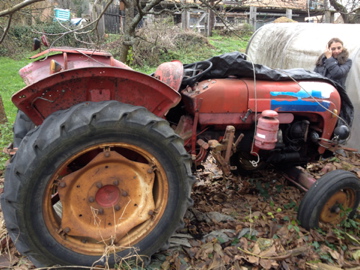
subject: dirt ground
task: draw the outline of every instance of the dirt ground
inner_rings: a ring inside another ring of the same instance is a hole
[[[186,213],[184,228],[177,231],[171,239],[168,248],[155,254],[146,269],[220,269],[231,269],[235,270],[256,269],[360,269],[360,220],[355,219],[350,222],[345,222],[341,225],[321,225],[320,229],[307,231],[298,224],[297,217],[297,209],[305,193],[286,180],[282,174],[273,170],[260,171],[248,176],[224,178],[216,166],[215,162],[211,157],[204,165],[203,169],[196,171],[197,180],[194,186],[192,197],[194,204]],[[336,169],[344,169],[352,172],[360,176],[360,162],[359,155],[352,154],[347,156],[340,155],[320,162],[311,164],[305,169],[318,179],[328,171]],[[1,216],[1,238],[2,250],[0,258],[0,268],[15,269],[30,269],[34,268],[30,261],[20,255],[8,238],[3,220]]]

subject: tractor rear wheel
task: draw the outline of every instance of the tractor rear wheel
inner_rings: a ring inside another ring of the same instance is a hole
[[[25,137],[18,151],[6,171],[4,193],[1,198],[1,205],[8,231],[19,252],[29,257],[36,266],[69,265],[87,266],[98,265],[113,265],[124,259],[135,260],[141,258],[145,260],[164,245],[175,230],[183,224],[182,220],[186,210],[191,203],[190,194],[193,178],[190,168],[190,159],[184,148],[181,140],[163,119],[157,117],[144,108],[120,103],[116,101],[94,103],[90,102],[79,104],[67,110],[57,112],[51,115],[33,132]]]
[[[360,202],[360,181],[352,172],[341,170],[335,170],[326,174],[314,183],[305,195],[300,205],[298,213],[298,219],[303,227],[308,230],[319,226],[319,222],[338,224],[349,216],[349,218],[353,217]]]
[[[19,147],[22,140],[28,132],[34,128],[35,128],[35,125],[29,118],[25,113],[19,110],[17,113],[13,127],[14,138],[13,145],[14,149]]]

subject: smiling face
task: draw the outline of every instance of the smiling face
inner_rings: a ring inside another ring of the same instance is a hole
[[[333,58],[337,58],[339,54],[343,51],[343,45],[339,42],[335,42],[331,43],[331,44],[329,48],[331,50]]]

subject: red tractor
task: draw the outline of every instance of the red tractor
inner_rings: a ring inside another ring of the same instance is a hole
[[[161,64],[153,74],[147,75],[135,71],[104,52],[62,48],[47,50],[35,56],[38,60],[21,69],[20,74],[28,86],[13,95],[12,100],[19,110],[14,127],[14,146],[8,150],[14,155],[6,169],[4,193],[1,198],[1,205],[8,231],[19,252],[29,257],[36,266],[69,265],[91,266],[94,262],[116,264],[118,260],[136,254],[146,259],[165,245],[175,230],[183,225],[183,216],[191,203],[191,187],[195,180],[192,172],[211,152],[226,177],[237,171],[244,173],[270,166],[283,170],[290,179],[307,191],[299,209],[298,218],[302,226],[308,229],[318,226],[320,222],[339,223],[344,217],[344,213],[354,216],[360,200],[360,181],[353,173],[341,170],[332,171],[316,181],[296,168],[338,150],[348,137],[352,118],[352,106],[345,93],[332,82],[315,74],[301,70],[276,71],[247,61],[241,53],[231,53],[188,65],[175,61]],[[110,247],[112,251],[109,258],[102,257],[105,249]]]

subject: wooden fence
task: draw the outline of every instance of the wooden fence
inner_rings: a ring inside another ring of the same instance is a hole
[[[105,31],[107,33],[115,34],[119,34],[120,32],[121,23],[120,6],[118,5],[112,4],[114,5],[109,6],[105,13],[104,12]]]

